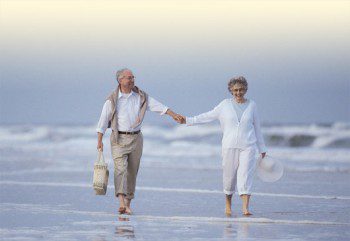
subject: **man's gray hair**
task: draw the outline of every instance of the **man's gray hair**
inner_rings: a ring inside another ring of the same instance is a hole
[[[238,77],[231,78],[228,83],[228,89],[230,93],[232,92],[231,89],[235,84],[241,84],[246,88],[244,89],[248,90],[248,83],[246,79],[244,78],[246,77],[240,76],[236,76]]]
[[[119,70],[116,72],[116,78],[119,82],[119,80],[125,71],[128,71],[133,72],[129,69],[127,68],[123,68]]]

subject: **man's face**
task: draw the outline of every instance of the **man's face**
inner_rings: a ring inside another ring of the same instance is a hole
[[[134,80],[135,78],[132,72],[128,70],[126,71],[124,71],[120,79],[119,80],[120,85],[124,88],[131,89],[134,87]]]

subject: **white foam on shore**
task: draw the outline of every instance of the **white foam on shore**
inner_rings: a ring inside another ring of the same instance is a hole
[[[269,223],[282,224],[299,224],[322,225],[343,225],[350,226],[350,223],[337,222],[325,221],[303,220],[287,220],[264,218],[242,217],[210,217],[188,216],[164,216],[142,215],[118,215],[121,217],[129,218],[132,222],[134,218],[142,220],[161,220],[174,221],[195,222],[218,223],[261,223],[265,224]],[[0,208],[1,212],[8,211],[18,211],[36,213],[46,213],[63,214],[65,215],[70,214],[89,215],[94,216],[115,217],[116,215],[112,213],[89,211],[84,211],[68,209],[58,209],[53,206],[42,205],[34,204],[23,204],[5,203],[1,203]],[[91,225],[96,226],[99,222],[93,221],[95,222],[76,222],[75,225]],[[101,221],[100,224],[105,225],[107,221]]]
[[[341,196],[311,195],[306,195],[290,194],[286,194],[266,193],[259,193],[253,192],[252,195],[261,196],[283,197],[292,198],[297,198],[318,199],[335,199],[346,200],[350,200],[350,196]],[[224,192],[217,190],[213,190],[197,189],[193,189],[173,188],[168,188],[148,187],[137,187],[138,190],[149,191],[173,192],[197,193],[210,194],[221,194]]]
[[[89,240],[99,240],[101,241],[105,239],[99,239],[98,236],[101,235],[106,236],[110,234],[108,230],[102,229],[78,230],[68,230],[61,227],[55,226],[49,227],[42,227],[32,228],[28,227],[18,228],[1,228],[0,230],[1,240],[14,241],[26,241],[49,240],[59,240],[63,241],[80,240],[82,239],[77,239],[77,236],[82,235]]]
[[[0,172],[0,176],[14,176],[26,174],[46,173],[86,173],[87,171],[86,169],[80,168],[64,167],[60,167],[62,168],[36,168],[24,170],[8,171],[4,172]]]
[[[249,223],[267,223],[290,224],[303,224],[326,225],[349,225],[350,227],[350,223],[333,222],[325,221],[302,220],[282,220],[278,219],[260,218],[243,217],[237,218],[233,218],[205,217],[183,216],[171,216],[169,217],[161,216],[139,215],[133,215],[139,219],[154,220],[162,220],[181,221],[204,222],[211,222],[215,223],[220,222],[226,222]]]
[[[0,185],[11,185],[34,186],[40,186],[63,187],[73,187],[88,188],[92,188],[92,184],[82,183],[69,183],[47,182],[32,182],[10,181],[0,181]],[[207,194],[222,194],[223,192],[218,190],[196,189],[174,188],[150,187],[141,186],[137,186],[136,189],[140,191],[145,191],[168,192],[192,193]],[[290,194],[268,193],[262,193],[258,192],[258,193],[253,192],[252,195],[260,196],[273,197],[291,198],[314,199],[331,199],[346,200],[350,200],[350,196],[338,196],[316,195],[308,195]],[[113,185],[109,185],[107,189],[114,189]]]
[[[102,212],[86,211],[67,209],[57,209],[58,206],[54,206],[35,204],[28,204],[24,203],[20,204],[16,203],[0,203],[0,210],[1,212],[10,211],[10,212],[17,211],[21,211],[34,213],[38,214],[39,213],[44,213],[65,214],[78,214],[83,215],[102,216],[115,216],[114,214],[110,213]]]
[[[287,224],[303,224],[326,225],[350,225],[350,223],[334,222],[325,221],[303,220],[292,220],[263,218],[241,217],[222,217],[224,218],[216,217],[180,216],[164,216],[142,215],[131,215],[133,216],[125,215],[118,215],[121,217],[128,219],[128,221],[122,221],[129,223],[133,221],[133,217],[142,220],[158,220],[175,221],[196,222],[200,222],[219,223],[223,222],[225,223],[229,222],[240,223],[266,223]],[[111,221],[86,221],[74,222],[73,225],[95,226],[100,225],[113,225],[118,222],[113,220]]]

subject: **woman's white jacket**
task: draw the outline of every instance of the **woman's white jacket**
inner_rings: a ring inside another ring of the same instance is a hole
[[[248,105],[243,113],[240,122],[235,110],[234,109],[233,104],[234,98],[224,100],[212,110],[208,112],[192,117],[186,117],[186,125],[193,125],[211,122],[217,119],[220,121],[221,128],[223,132],[222,144],[222,148],[236,148],[245,149],[248,147],[254,146],[256,144],[260,153],[266,152],[266,148],[261,131],[259,118],[258,115],[256,103],[252,100],[247,100],[249,101]]]

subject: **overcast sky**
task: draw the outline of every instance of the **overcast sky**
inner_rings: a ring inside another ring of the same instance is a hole
[[[140,1],[17,1],[0,0],[0,20],[1,115],[0,123],[77,123],[92,124],[97,122],[106,96],[116,87],[115,71],[123,67],[132,68],[137,84],[152,96],[181,114],[194,115],[211,109],[223,99],[230,97],[227,88],[227,82],[232,76],[242,75],[247,78],[249,85],[248,96],[257,102],[261,118],[264,123],[321,123],[339,121],[350,121],[350,1]]]

